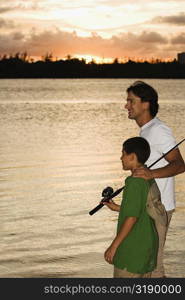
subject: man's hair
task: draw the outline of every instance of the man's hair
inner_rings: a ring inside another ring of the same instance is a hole
[[[158,95],[155,89],[149,85],[142,81],[135,81],[131,86],[127,88],[127,93],[131,91],[132,92],[137,96],[140,97],[142,102],[149,102],[149,107],[151,116],[154,117],[155,117],[158,112],[159,107],[158,100]]]
[[[128,154],[135,153],[138,160],[138,162],[142,163],[143,164],[147,161],[150,155],[150,146],[146,139],[145,139],[141,137],[134,137],[127,140],[123,143],[123,150]]]

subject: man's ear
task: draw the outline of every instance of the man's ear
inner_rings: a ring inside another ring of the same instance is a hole
[[[145,110],[149,110],[150,108],[150,103],[148,102],[143,102],[142,101],[143,107]]]

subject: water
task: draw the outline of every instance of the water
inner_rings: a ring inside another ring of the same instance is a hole
[[[93,216],[89,216],[88,212],[97,205],[101,197],[101,192],[104,187],[111,186],[116,189],[124,185],[124,179],[130,173],[122,171],[120,161],[121,145],[124,140],[132,136],[138,135],[138,128],[134,121],[128,120],[126,111],[124,109],[125,89],[135,80],[131,79],[57,79],[15,80],[0,80],[0,216],[0,244],[0,277],[112,277],[112,267],[104,261],[103,254],[115,235],[116,229],[117,213],[112,212],[104,207]],[[185,194],[185,174],[176,176],[176,190],[177,208],[171,223],[165,249],[165,265],[167,275],[171,277],[185,277],[185,238],[184,233],[185,225],[184,220],[185,206],[184,202]],[[185,126],[184,121],[185,101],[185,80],[145,80],[159,90],[160,100],[160,111],[158,116],[172,127],[177,142],[184,138]],[[181,144],[180,151],[185,159],[185,147]],[[115,200],[120,203],[120,195]]]
[[[101,103],[99,102],[108,103],[120,103],[125,96],[125,91],[129,85],[133,83],[134,79],[36,79],[19,79],[13,80],[5,79],[0,81],[0,102],[26,102],[55,103],[53,102],[60,103],[78,102],[85,103]],[[170,102],[180,103],[184,102],[185,94],[185,85],[184,87],[185,80],[173,79],[162,79],[158,80],[154,79],[146,79],[147,82],[156,88],[159,93],[160,99],[160,103],[166,102]]]

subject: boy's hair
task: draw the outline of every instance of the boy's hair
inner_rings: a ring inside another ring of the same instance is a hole
[[[138,161],[139,162],[143,164],[147,161],[150,155],[150,146],[146,139],[145,139],[141,137],[134,137],[127,140],[123,143],[123,150],[128,154],[135,153],[137,157]]]
[[[151,116],[154,117],[155,117],[158,112],[159,107],[158,100],[158,95],[155,89],[149,85],[142,81],[135,81],[131,86],[127,88],[127,93],[131,91],[132,92],[137,96],[140,97],[142,102],[149,102],[149,107]]]

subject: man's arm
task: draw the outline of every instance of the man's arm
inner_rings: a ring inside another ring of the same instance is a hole
[[[127,217],[121,227],[119,232],[113,241],[110,246],[105,252],[104,256],[105,260],[109,263],[111,263],[113,262],[113,258],[117,249],[120,244],[126,237],[132,229],[137,220],[137,218],[135,217]]]
[[[169,164],[164,167],[156,169],[152,169],[144,168],[135,169],[133,173],[133,177],[140,177],[146,179],[146,180],[154,178],[162,178],[171,177],[179,174],[185,172],[185,166],[184,161],[179,150],[180,149],[175,149],[165,156],[165,158],[168,162]]]

